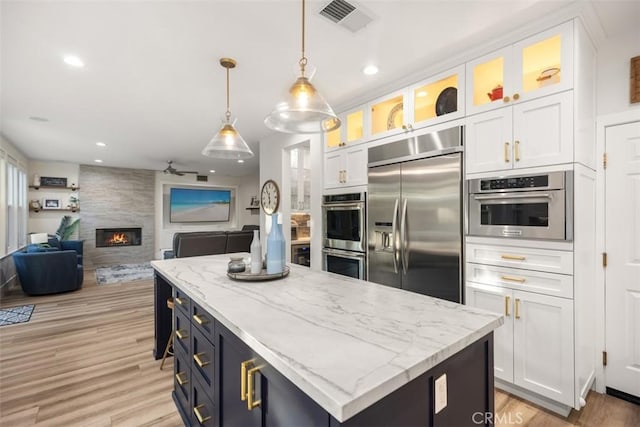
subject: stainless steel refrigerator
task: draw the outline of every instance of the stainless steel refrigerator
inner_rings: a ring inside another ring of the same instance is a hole
[[[374,282],[457,302],[462,302],[462,257],[463,235],[462,160],[463,126],[421,135],[370,148],[369,153],[367,214],[368,246],[368,280]]]

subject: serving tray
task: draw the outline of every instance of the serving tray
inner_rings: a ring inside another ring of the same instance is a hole
[[[289,275],[290,270],[289,266],[285,266],[284,271],[280,273],[276,273],[268,274],[266,269],[262,269],[261,273],[257,274],[252,274],[249,272],[231,273],[227,272],[227,276],[234,280],[247,281],[264,281],[271,280],[280,279]]]

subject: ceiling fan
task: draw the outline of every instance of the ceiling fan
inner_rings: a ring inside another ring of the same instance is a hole
[[[172,165],[173,161],[171,161],[171,160],[167,162],[168,164],[167,168],[162,171],[166,175],[170,174],[173,175],[182,176],[185,174],[197,174],[200,172],[194,171],[183,171],[175,169]]]

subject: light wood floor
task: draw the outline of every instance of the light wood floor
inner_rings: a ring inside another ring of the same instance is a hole
[[[169,395],[172,388],[172,360],[166,363],[163,371],[158,370],[160,362],[153,359],[153,281],[143,281],[97,286],[94,271],[86,271],[83,288],[79,291],[65,294],[39,297],[26,297],[18,290],[0,300],[1,308],[25,304],[37,304],[31,319],[28,323],[0,327],[0,426],[182,426],[181,420]],[[508,394],[496,391],[496,425],[547,426],[640,426],[640,407],[618,399],[592,392],[587,399],[587,406],[580,412],[573,411],[568,418],[564,419]]]

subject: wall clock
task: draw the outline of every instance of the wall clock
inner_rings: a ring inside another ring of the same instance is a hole
[[[263,211],[268,215],[271,215],[277,211],[279,206],[280,196],[280,192],[278,186],[276,182],[272,180],[268,180],[262,185],[261,196],[261,203]]]

